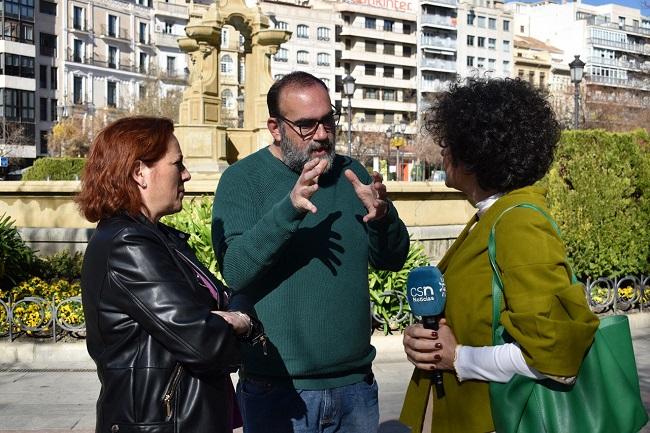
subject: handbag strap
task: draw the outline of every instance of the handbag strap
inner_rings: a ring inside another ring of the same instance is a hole
[[[536,205],[529,203],[520,203],[509,207],[502,211],[493,224],[490,231],[488,241],[488,255],[492,272],[492,339],[493,345],[501,344],[500,339],[502,325],[500,326],[501,305],[503,301],[503,283],[496,260],[496,244],[495,237],[496,225],[505,213],[515,208],[525,208],[534,210],[542,214],[549,222],[558,235],[561,236],[561,232],[557,224],[551,216],[545,211]],[[577,279],[571,270],[571,282],[576,283]]]

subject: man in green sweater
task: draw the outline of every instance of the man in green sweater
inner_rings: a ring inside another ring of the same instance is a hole
[[[267,125],[275,142],[227,168],[222,175],[215,196],[212,225],[213,243],[224,279],[233,290],[247,293],[254,299],[260,320],[264,323],[269,340],[265,352],[261,345],[244,348],[238,395],[246,433],[329,432],[377,432],[379,418],[376,382],[370,368],[376,352],[370,343],[370,317],[367,273],[368,261],[378,269],[399,270],[405,262],[409,247],[408,233],[387,195],[379,173],[370,174],[355,160],[334,153],[335,131],[338,115],[331,104],[327,87],[320,79],[303,72],[294,72],[277,81],[269,90],[267,102],[270,115]]]

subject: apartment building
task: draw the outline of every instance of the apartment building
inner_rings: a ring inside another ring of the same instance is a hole
[[[513,12],[504,8],[503,2],[498,0],[462,0],[458,6],[458,21],[463,24],[458,26],[458,72],[461,77],[475,76],[480,77],[512,77],[513,54],[514,20]]]
[[[0,43],[0,109],[1,122],[0,135],[0,156],[11,158],[33,158],[35,154],[35,123],[36,119],[35,106],[36,91],[35,68],[36,62],[35,31],[35,15],[34,4],[32,0],[13,0],[2,2],[2,13],[0,17],[4,31]]]
[[[543,2],[534,4],[514,3],[506,5],[515,12],[517,32],[540,40],[563,50],[563,63],[567,65],[578,54],[586,64],[581,94],[583,101],[580,116],[586,126],[622,129],[642,125],[636,120],[650,108],[650,18],[641,15],[640,10],[613,4],[593,6],[577,2],[560,4]],[[566,76],[565,93],[572,88]]]
[[[539,40],[528,36],[514,35],[514,70],[517,78],[528,81],[535,86],[547,89],[549,86],[549,80],[552,73],[556,73],[556,65],[559,56],[560,63],[564,51],[558,49]],[[564,75],[568,76],[568,67],[565,67],[566,73]]]
[[[291,32],[291,39],[280,47],[277,53],[273,56],[271,67],[273,76],[276,80],[293,71],[299,70],[308,72],[323,80],[330,90],[330,96],[333,102],[335,98],[334,86],[335,82],[335,34],[337,19],[334,6],[335,1],[323,0],[300,0],[290,2],[261,0],[260,5],[263,13],[269,17],[271,26],[276,29],[287,30]]]
[[[394,124],[406,123],[406,134],[416,133],[417,99],[416,85],[417,75],[417,3],[410,1],[377,0],[373,1],[359,0],[351,1],[338,3],[336,7],[340,17],[340,23],[337,32],[338,49],[337,54],[337,81],[349,74],[355,79],[356,88],[352,102],[352,131],[382,133]],[[341,83],[337,82],[337,99],[343,106],[347,106],[347,99],[342,93]]]

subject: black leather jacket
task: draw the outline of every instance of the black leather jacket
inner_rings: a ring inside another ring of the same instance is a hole
[[[208,290],[199,284],[192,268],[178,257],[177,249],[208,273],[186,244],[187,235],[160,224],[155,225],[142,216],[134,218],[125,214],[101,220],[87,248],[82,271],[82,293],[87,332],[87,349],[97,365],[97,372],[102,385],[97,405],[97,433],[125,433],[129,432],[168,433],[232,432],[232,391],[229,372],[234,371],[240,362],[239,343],[231,327],[220,317],[209,311],[218,309],[217,303]]]

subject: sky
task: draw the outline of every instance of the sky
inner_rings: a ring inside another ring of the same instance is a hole
[[[634,8],[641,9],[641,13],[646,16],[650,16],[650,0],[646,0],[645,3],[649,6],[644,6],[644,0],[582,0],[582,3],[586,4],[595,5],[599,5],[611,3],[618,4]],[[528,2],[534,2],[538,0],[532,1],[528,0],[522,0]]]

